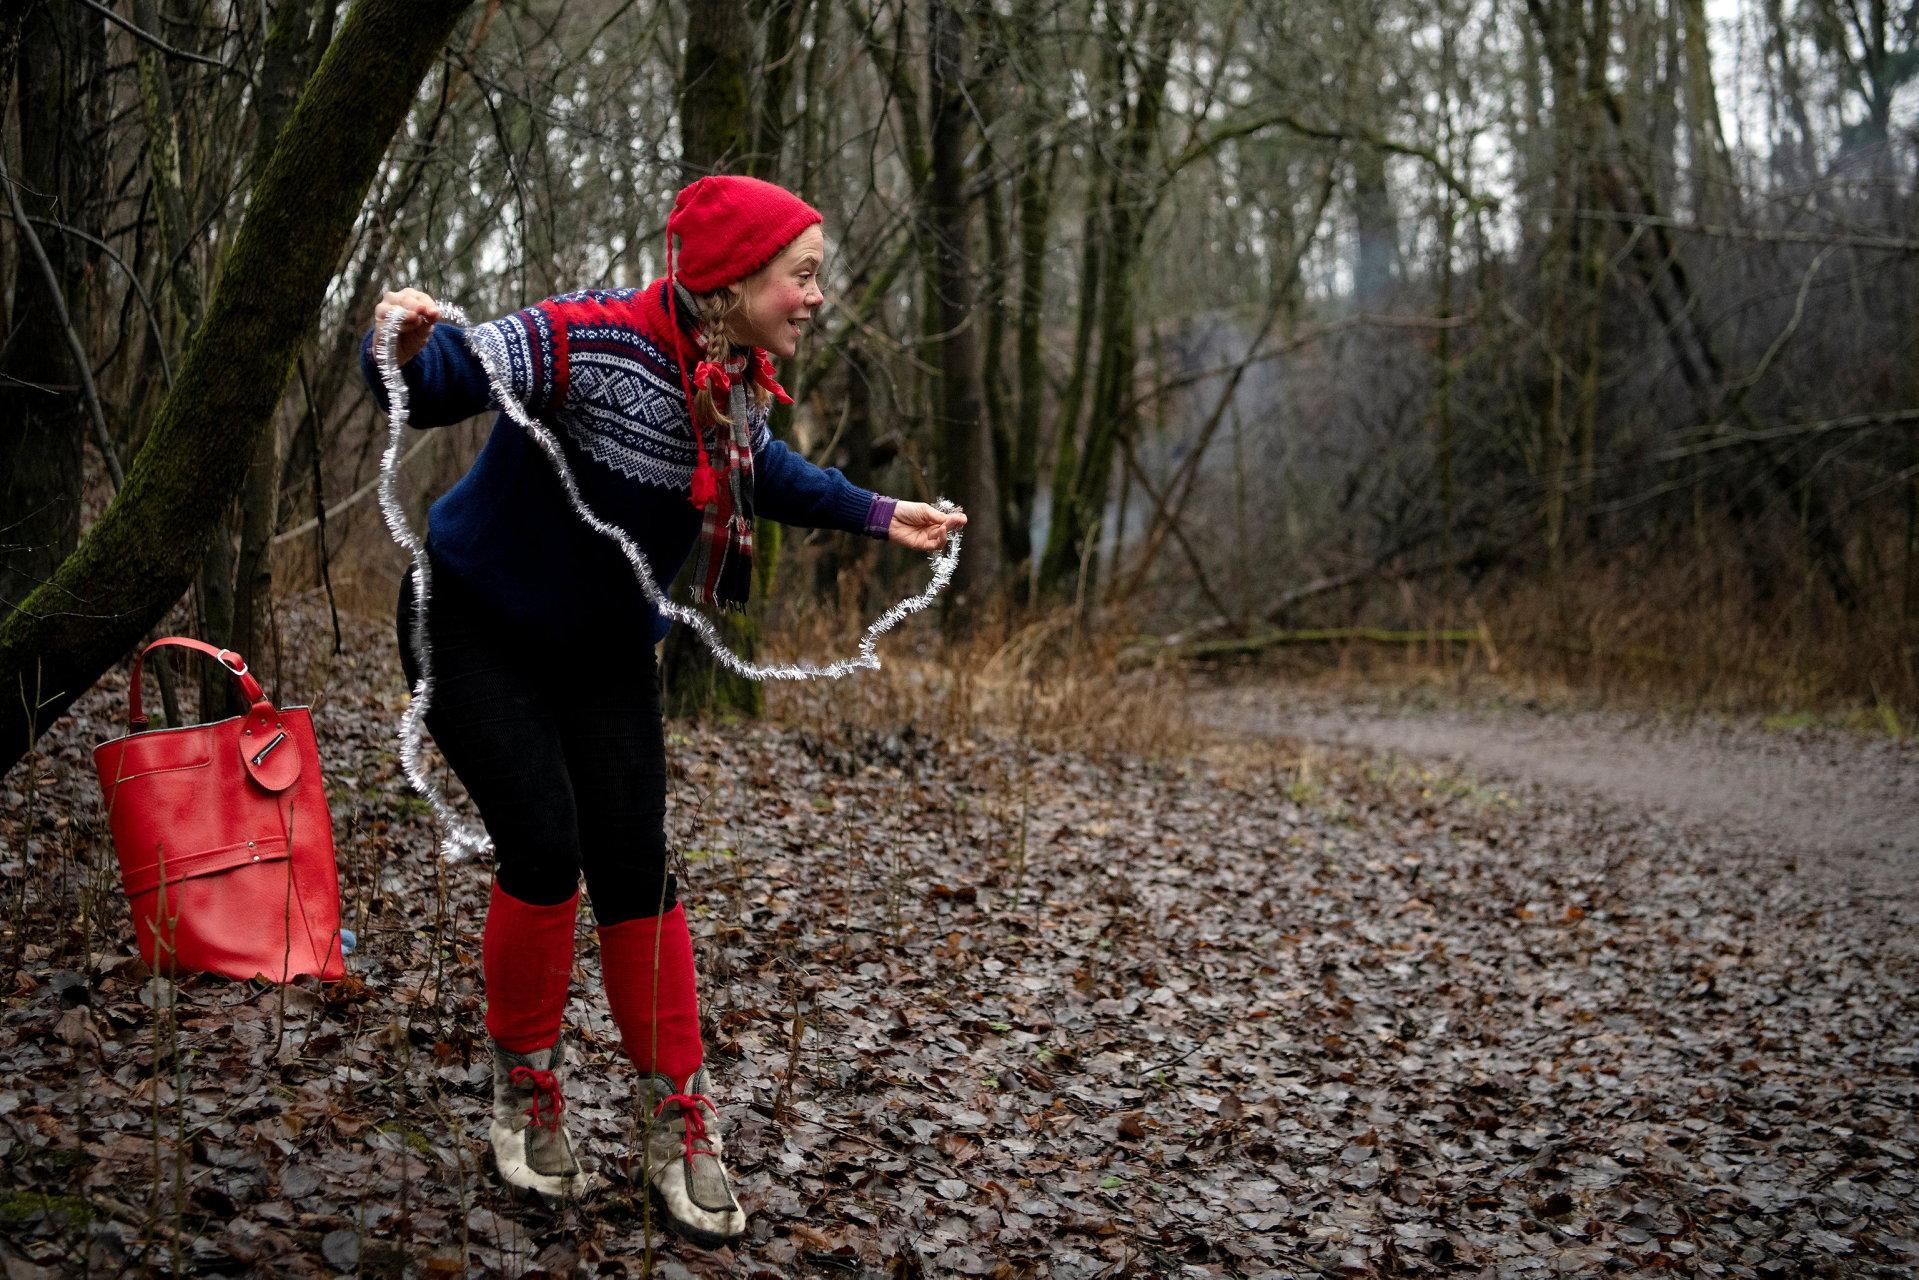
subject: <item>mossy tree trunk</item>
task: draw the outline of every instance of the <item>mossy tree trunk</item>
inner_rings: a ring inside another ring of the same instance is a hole
[[[382,157],[428,67],[469,0],[360,0],[348,15],[300,100],[252,193],[243,222],[227,250],[205,318],[187,346],[172,390],[164,400],[117,497],[48,582],[28,596],[0,628],[0,770],[21,759],[44,729],[157,622],[190,582],[208,541],[243,482],[261,433],[268,429],[299,345],[315,319]]]
[[[752,52],[753,29],[744,0],[690,0],[687,9],[687,35],[681,79],[682,177],[688,182],[707,174],[723,172],[732,164],[763,169],[759,176],[774,177],[763,165],[748,165],[749,127],[747,85]],[[682,717],[710,714],[758,717],[764,712],[764,688],[718,665],[689,628],[677,627],[668,633],[663,661],[663,704],[668,714]],[[719,633],[734,651],[750,659],[756,651],[759,627],[757,602],[745,612],[721,615]],[[755,526],[755,600],[763,600],[780,547],[777,524],[762,519]],[[689,599],[698,555],[694,555],[673,588],[677,599]],[[765,111],[755,146],[778,146],[765,129]]]
[[[1001,552],[1006,563],[1017,570],[1014,594],[1022,604],[1029,599],[1033,553],[1032,526],[1037,485],[1039,443],[1045,394],[1045,377],[1041,344],[1046,290],[1046,255],[1052,209],[1053,173],[1058,150],[1042,142],[1043,100],[1034,85],[1020,85],[1024,141],[1017,181],[1019,300],[1015,322],[1016,392],[1009,467],[1000,475],[1005,491],[1005,544]],[[1019,9],[1020,31],[1028,34],[1034,29],[1032,4],[1023,4]]]
[[[158,295],[171,305],[171,329],[182,341],[200,324],[205,304],[192,250],[198,235],[199,216],[188,193],[199,188],[199,175],[188,171],[173,73],[166,54],[150,44],[136,45],[137,75],[142,119],[146,136],[146,171],[152,194],[156,239],[167,267],[160,274]],[[206,543],[193,588],[196,636],[213,643],[231,646],[235,606],[232,528],[237,507],[231,505]],[[200,719],[222,718],[242,711],[234,681],[212,664],[197,664]],[[133,21],[143,30],[159,33],[163,28],[158,0],[132,0]]]
[[[98,17],[74,4],[45,3],[25,6],[0,19],[0,82],[13,79],[17,48],[19,144],[17,165],[9,175],[33,226],[12,229],[19,247],[14,261],[10,334],[0,321],[0,511],[0,607],[11,607],[53,572],[79,542],[83,448],[89,413],[67,336],[47,278],[26,238],[31,229],[46,254],[66,310],[76,325],[84,325],[92,253],[85,240],[50,224],[57,221],[82,232],[94,232],[100,204],[89,194],[102,168],[94,160]]]
[[[231,629],[225,645],[245,653],[257,672],[265,670],[264,660],[271,649],[273,589],[271,543],[279,518],[284,450],[276,421],[258,436],[239,508],[238,549],[233,571],[233,603]],[[282,0],[274,12],[262,59],[258,132],[248,169],[257,178],[271,160],[273,147],[297,100],[299,88],[311,64],[308,41],[313,22],[313,0]],[[221,680],[231,714],[242,712],[238,688],[230,678]],[[268,688],[278,697],[279,665],[276,656]]]
[[[954,574],[954,591],[945,603],[946,618],[960,617],[965,606],[982,604],[997,588],[1000,569],[1000,517],[992,443],[982,411],[980,332],[975,311],[966,157],[970,105],[965,81],[966,41],[962,17],[947,0],[929,0],[927,52],[929,170],[923,200],[928,233],[927,274],[934,362],[938,370],[934,408],[942,485],[955,500],[975,514],[967,530],[966,551]]]
[[[1136,352],[1135,332],[1139,258],[1155,199],[1148,165],[1159,131],[1174,42],[1191,17],[1185,0],[1162,0],[1144,20],[1144,50],[1131,100],[1122,99],[1124,119],[1107,201],[1106,247],[1098,294],[1098,355],[1087,424],[1077,452],[1073,447],[1082,374],[1076,369],[1066,397],[1067,409],[1060,420],[1061,442],[1053,488],[1053,510],[1041,566],[1040,585],[1043,593],[1094,600],[1089,554],[1100,532],[1119,444],[1130,435],[1136,407],[1131,408]],[[1082,341],[1088,312],[1082,309]]]

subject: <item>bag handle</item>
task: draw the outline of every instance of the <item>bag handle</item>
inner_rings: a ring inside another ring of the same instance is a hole
[[[153,640],[133,661],[129,691],[129,732],[140,732],[146,730],[148,718],[143,712],[141,681],[144,659],[147,654],[162,646],[186,647],[213,657],[237,679],[249,705],[258,704],[264,696],[261,686],[251,674],[243,657],[235,651],[210,645],[190,637],[170,636]]]

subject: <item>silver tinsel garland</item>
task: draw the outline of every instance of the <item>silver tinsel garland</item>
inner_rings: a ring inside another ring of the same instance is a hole
[[[480,344],[468,343],[485,370],[495,402],[538,443],[552,465],[576,513],[592,529],[615,542],[622,549],[647,599],[661,614],[694,629],[716,660],[737,675],[754,680],[838,679],[863,669],[880,669],[876,640],[909,615],[928,607],[953,576],[960,549],[960,534],[949,534],[946,547],[930,557],[933,575],[925,591],[896,603],[865,628],[856,656],[828,663],[760,663],[741,658],[725,645],[712,621],[699,611],[667,599],[639,548],[622,528],[599,517],[585,504],[557,439],[530,414]],[[409,411],[408,391],[391,349],[404,313],[396,310],[376,330],[374,354],[389,401],[389,442],[381,463],[379,502],[392,537],[411,555],[415,586],[412,642],[420,676],[399,727],[400,757],[410,784],[429,801],[446,832],[440,848],[449,861],[491,849],[490,837],[463,824],[421,764],[420,751],[425,716],[432,694],[431,658],[427,638],[427,606],[432,584],[425,544],[407,520],[398,495],[398,467]],[[469,322],[457,308],[441,305],[444,318],[464,333]],[[943,497],[933,504],[946,513],[957,508]]]

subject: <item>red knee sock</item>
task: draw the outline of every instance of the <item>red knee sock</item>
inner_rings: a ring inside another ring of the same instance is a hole
[[[492,1038],[512,1053],[528,1053],[550,1047],[558,1038],[566,1003],[573,959],[579,892],[563,903],[547,906],[526,903],[505,892],[494,882],[483,938],[482,958],[486,995],[486,1026]]]
[[[643,1072],[664,1074],[672,1079],[676,1089],[683,1089],[703,1060],[692,949],[683,906],[678,904],[664,915],[629,920],[598,928],[603,976],[610,1009],[632,1063]]]

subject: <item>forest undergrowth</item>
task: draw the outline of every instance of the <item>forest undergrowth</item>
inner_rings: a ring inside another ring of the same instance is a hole
[[[708,1061],[750,1235],[737,1249],[703,1252],[658,1234],[633,1183],[631,1077],[601,1000],[591,918],[583,904],[570,1022],[579,1050],[566,1116],[610,1188],[557,1214],[509,1199],[484,1164],[488,1087],[478,958],[486,868],[437,860],[430,813],[400,776],[393,731],[406,697],[387,625],[349,617],[336,655],[324,604],[305,596],[284,617],[287,703],[312,703],[330,787],[346,924],[357,935],[345,981],[330,987],[154,978],[134,955],[88,752],[124,720],[124,674],[103,682],[3,781],[0,880],[0,1248],[9,1274],[870,1276],[1231,1276],[1489,1274],[1907,1275],[1919,1261],[1919,1009],[1912,939],[1834,883],[1791,875],[1778,856],[1535,789],[1492,787],[1447,771],[1204,734],[1182,722],[1174,677],[1090,660],[1062,669],[1042,628],[938,661],[914,623],[883,643],[888,668],[830,687],[779,688],[766,723],[669,726],[670,827],[700,962]]]

